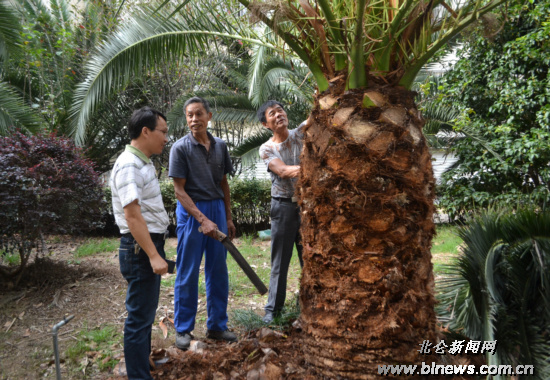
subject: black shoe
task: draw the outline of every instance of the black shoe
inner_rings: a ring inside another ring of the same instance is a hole
[[[263,316],[262,321],[266,324],[271,324],[273,322],[275,315],[274,317],[274,313],[270,312],[266,312],[264,318]]]
[[[187,333],[181,333],[177,332],[176,336],[176,340],[175,344],[177,348],[184,350],[188,349],[193,338],[191,334]]]
[[[228,342],[235,342],[238,340],[236,334],[233,333],[228,330],[222,331],[207,330],[206,338],[210,339],[219,340],[224,340]]]

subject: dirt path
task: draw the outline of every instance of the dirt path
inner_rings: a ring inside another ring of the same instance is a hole
[[[83,240],[65,237],[57,243],[48,244],[49,257],[30,265],[24,281],[16,290],[9,290],[11,284],[0,284],[0,379],[5,380],[56,378],[52,331],[53,326],[68,316],[75,315],[73,319],[59,330],[58,341],[62,360],[61,371],[63,379],[95,379],[118,378],[117,374],[121,367],[120,362],[112,371],[100,370],[97,357],[100,353],[92,349],[82,354],[76,359],[64,361],[68,349],[82,341],[81,331],[99,329],[105,326],[115,326],[120,336],[109,349],[111,355],[103,360],[123,361],[122,333],[126,312],[124,304],[126,284],[119,271],[117,251],[94,255],[87,258],[75,259],[74,252]],[[161,292],[156,324],[153,331],[153,347],[156,359],[163,359],[168,362],[153,372],[156,379],[200,378],[213,379],[248,378],[259,378],[260,374],[266,378],[308,378],[302,362],[298,339],[292,339],[288,335],[264,329],[246,337],[241,331],[239,344],[228,345],[205,340],[204,323],[197,323],[194,337],[201,342],[196,351],[181,351],[174,347],[175,331],[172,324],[165,320],[169,337],[165,339],[158,322],[164,315],[173,318],[173,290],[164,287]],[[230,308],[246,308],[255,301],[248,299],[240,300],[238,305],[230,298]],[[206,313],[205,307],[199,307],[197,321],[205,319]],[[177,239],[169,239],[166,247],[175,247]]]
[[[29,266],[26,276],[18,290],[6,290],[7,284],[2,284],[2,291],[0,295],[0,349],[2,353],[0,357],[0,378],[5,379],[21,379],[56,378],[52,333],[52,327],[67,316],[74,315],[74,319],[58,331],[59,348],[62,353],[79,339],[78,334],[84,328],[92,329],[106,325],[123,326],[126,313],[124,305],[125,283],[118,270],[118,254],[113,252],[75,260],[73,254],[80,242],[65,237],[62,242],[48,245],[48,251],[52,252],[48,259],[42,259]],[[93,376],[97,369],[83,364],[82,377]],[[122,347],[113,347],[113,352],[122,353]],[[66,371],[67,364],[63,363],[64,378],[68,378]],[[76,375],[71,373],[71,379]]]

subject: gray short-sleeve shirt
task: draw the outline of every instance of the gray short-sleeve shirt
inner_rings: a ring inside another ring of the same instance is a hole
[[[294,196],[295,185],[298,178],[288,178],[284,179],[272,172],[269,168],[269,164],[273,159],[278,158],[287,165],[299,165],[303,142],[303,134],[302,129],[306,122],[302,122],[297,128],[290,130],[288,138],[283,143],[274,143],[271,138],[261,146],[259,151],[260,157],[264,162],[271,177],[272,183],[271,193],[272,197],[277,197],[290,198]]]
[[[192,132],[178,140],[172,147],[170,152],[169,167],[169,177],[186,179],[185,190],[186,192],[194,202],[205,200],[223,199],[224,195],[220,185],[224,175],[233,171],[233,168],[226,143],[222,139],[212,136],[208,131],[207,133],[211,142],[209,151],[193,137]]]

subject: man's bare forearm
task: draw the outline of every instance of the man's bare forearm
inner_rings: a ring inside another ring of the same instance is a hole
[[[281,178],[285,179],[290,178],[294,178],[298,177],[300,169],[300,165],[286,165],[282,160],[278,158],[274,158],[269,164],[269,169],[274,173]]]
[[[178,191],[177,188],[175,192],[177,199],[187,212],[187,213],[195,218],[201,224],[208,219],[196,206],[188,194],[184,190]]]
[[[226,219],[228,220],[232,220],[231,209],[230,188],[226,177],[225,174],[220,184],[224,195],[224,203],[226,214]]]
[[[186,180],[179,178],[173,178],[173,180],[176,198],[184,208],[188,214],[195,218],[201,225],[203,229],[203,233],[210,236],[215,237],[215,232],[218,226],[205,216],[197,207],[185,190],[185,186]]]

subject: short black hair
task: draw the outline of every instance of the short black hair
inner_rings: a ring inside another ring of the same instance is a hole
[[[159,111],[151,108],[147,106],[141,108],[134,111],[131,117],[128,125],[128,129],[129,137],[133,140],[139,138],[143,127],[148,127],[152,132],[157,127],[158,118],[163,118],[166,122],[166,116]]]
[[[204,107],[206,112],[209,113],[211,112],[210,107],[208,101],[200,97],[196,96],[187,100],[184,104],[183,109],[185,113],[187,106],[193,103],[201,103]]]
[[[280,106],[284,111],[284,107],[280,102],[273,100],[268,100],[268,101],[261,105],[257,111],[257,116],[259,120],[259,121],[263,123],[267,121],[265,115],[265,113],[267,109],[276,105]]]

